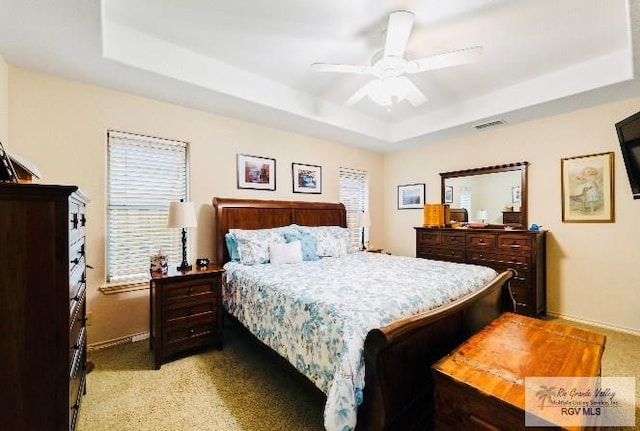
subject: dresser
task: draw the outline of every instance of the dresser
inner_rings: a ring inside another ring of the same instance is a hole
[[[154,272],[150,281],[150,323],[151,329],[150,346],[154,353],[154,364],[156,369],[160,369],[161,365],[173,356],[183,355],[195,348],[212,345],[222,349],[222,319],[221,290],[223,269],[216,265],[210,265],[204,268],[197,268],[187,271],[178,271],[174,268],[170,268],[167,274]]]
[[[511,281],[510,286],[516,305],[516,313],[531,316],[539,316],[546,313],[546,260],[545,231],[490,229],[461,229],[416,227],[416,257],[489,266],[498,271],[502,271],[509,268],[517,270],[517,274]]]
[[[448,430],[518,430],[551,429],[527,427],[525,421],[526,397],[538,407],[540,403],[539,388],[546,383],[551,385],[554,377],[595,377],[600,375],[602,358],[606,340],[604,335],[562,324],[509,313],[505,313],[432,366],[435,396],[435,431]],[[543,415],[550,425],[567,425],[567,417],[558,416],[559,409],[543,408],[532,412]],[[544,378],[543,382],[526,381],[532,377]],[[584,427],[579,425],[569,429],[580,430]]]
[[[85,235],[87,198],[73,186],[1,183],[0,188],[0,353],[0,421],[3,429],[19,431],[74,430],[82,398],[86,390],[86,263]]]

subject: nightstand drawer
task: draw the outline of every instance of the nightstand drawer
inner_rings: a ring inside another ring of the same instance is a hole
[[[167,304],[170,304],[177,301],[181,301],[190,298],[197,298],[213,294],[215,287],[214,283],[204,280],[195,280],[191,282],[183,282],[179,284],[166,286],[164,292],[164,299]]]
[[[163,353],[168,356],[174,353],[194,347],[201,346],[211,343],[218,335],[215,322],[208,320],[197,321],[190,324],[171,327],[167,327],[163,333]]]
[[[217,311],[217,305],[215,301],[215,297],[212,293],[207,301],[197,300],[199,301],[186,302],[177,307],[167,307],[165,315],[165,320],[167,324],[172,324],[194,318],[206,318],[213,320],[215,316],[215,312]]]

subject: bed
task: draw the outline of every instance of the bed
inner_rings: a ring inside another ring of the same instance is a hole
[[[407,278],[418,277],[411,270],[425,265],[447,275],[440,284],[456,287],[459,279],[467,279],[472,266],[452,263],[360,252],[291,265],[244,265],[231,261],[225,235],[234,229],[261,230],[291,226],[331,226],[346,227],[346,213],[343,204],[327,203],[223,198],[215,197],[213,202],[216,225],[215,233],[216,261],[227,268],[227,278],[223,292],[223,302],[228,315],[250,330],[256,338],[274,350],[326,395],[325,424],[326,429],[389,430],[430,429],[432,418],[432,385],[430,366],[472,334],[476,332],[504,311],[514,310],[507,285],[514,272],[508,270],[498,274],[487,268],[477,267],[484,278],[474,286],[452,293],[450,298],[436,300],[437,306],[416,305],[417,314],[403,314],[411,308],[400,295],[401,287],[407,288]],[[379,312],[377,303],[370,307],[377,310],[375,316],[365,317],[365,310],[376,295],[366,296],[366,292],[356,293],[356,283],[345,273],[337,273],[337,268],[353,268],[372,264],[380,269],[399,265],[396,274],[373,273],[367,283],[368,288],[379,282],[390,287],[390,277],[401,281],[397,288],[386,288],[386,297],[380,295],[382,302],[396,304],[388,311]],[[309,329],[306,321],[296,326],[299,316],[282,314],[267,327],[265,309],[276,303],[267,301],[277,301],[279,310],[297,310],[333,318],[337,314],[349,313],[367,321],[366,332],[360,333],[366,326],[360,323],[348,324],[349,330],[317,330]],[[332,372],[337,376],[354,372],[346,378],[357,382],[345,390],[341,380],[335,389],[337,377],[329,376],[316,365],[332,358],[315,338],[322,331],[332,333],[332,342],[349,359],[340,359]],[[339,290],[347,290],[360,299],[355,304],[356,312],[345,302],[316,308]],[[308,350],[323,357],[311,366],[299,357],[283,339],[294,339]],[[308,277],[294,281],[278,278],[285,274],[292,276],[297,265],[303,265]],[[289,296],[294,284],[307,301],[304,305],[294,302],[300,300]],[[279,334],[276,320],[293,332],[295,337]],[[269,282],[278,299],[267,299],[264,293]],[[323,300],[309,299],[312,290],[321,291]],[[241,286],[241,280],[258,289],[253,291]],[[325,281],[310,278],[312,273],[321,274]],[[335,393],[344,396],[347,400],[335,400]],[[322,289],[312,289],[313,283],[322,284]],[[345,346],[357,344],[359,338],[360,346],[349,349]],[[257,314],[253,310],[254,303],[259,303]],[[342,331],[345,335],[344,341],[337,336]],[[263,277],[258,282],[249,277]]]

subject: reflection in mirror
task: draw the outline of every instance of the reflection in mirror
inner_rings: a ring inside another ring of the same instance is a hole
[[[469,221],[480,222],[499,225],[504,224],[519,228],[527,228],[527,170],[528,162],[520,162],[512,164],[441,173],[441,189],[442,203],[447,203],[452,208],[463,208],[467,209]]]

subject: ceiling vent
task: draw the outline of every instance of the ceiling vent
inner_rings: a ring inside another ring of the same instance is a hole
[[[489,122],[485,123],[476,125],[473,127],[477,130],[483,130],[488,128],[500,126],[505,124],[506,122],[502,120],[496,120]]]

